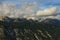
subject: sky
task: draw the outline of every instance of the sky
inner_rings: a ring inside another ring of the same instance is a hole
[[[21,4],[25,2],[34,2],[34,1],[43,6],[50,6],[48,5],[56,6],[60,6],[60,0],[1,0],[5,2],[12,3]]]
[[[59,16],[60,18],[60,0],[0,0],[0,16],[6,16],[13,17],[17,17],[22,18],[20,17],[28,18],[29,20],[29,18],[33,19],[40,18],[53,18],[60,19]]]

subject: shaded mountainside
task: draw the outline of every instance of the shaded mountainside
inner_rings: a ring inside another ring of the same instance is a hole
[[[21,18],[16,18],[14,19],[6,17],[7,18],[5,18],[1,21],[0,22],[0,40],[60,40],[60,27],[59,23],[60,25],[60,20],[54,19],[47,19],[43,21],[39,22],[38,20],[34,20],[30,19],[28,20],[24,18],[19,19]]]

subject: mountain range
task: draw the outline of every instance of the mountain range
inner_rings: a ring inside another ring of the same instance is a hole
[[[24,38],[27,40],[28,40],[28,37],[30,40],[35,40],[36,39],[36,40],[60,40],[60,20],[57,19],[51,19],[51,18],[48,18],[41,21],[40,21],[41,19],[38,20],[32,20],[32,19],[30,19],[29,20],[25,18],[9,18],[9,17],[5,17],[5,18],[3,18],[2,20],[0,20],[0,26],[1,26],[1,28],[4,28],[2,29],[3,30],[3,34],[5,34],[3,36],[5,35],[5,38],[7,40],[8,39],[8,40],[10,39],[10,40],[15,40],[16,38],[19,37],[19,39],[21,39],[24,40]],[[11,33],[13,34],[11,35]],[[23,38],[23,37],[25,37]],[[1,25],[2,25],[2,26]],[[16,36],[17,35],[17,36]],[[32,36],[32,37],[31,37]]]

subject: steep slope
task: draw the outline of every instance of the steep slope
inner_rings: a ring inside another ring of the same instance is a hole
[[[4,18],[2,21],[0,21],[0,25],[2,30],[3,30],[3,34],[1,33],[4,38],[1,38],[1,36],[0,37],[1,40],[18,40],[19,39],[19,40],[60,40],[60,25],[59,25],[60,24],[60,20],[57,20],[57,19],[46,19],[40,22],[38,20],[32,20],[32,19],[28,20],[24,18],[9,18],[9,17]],[[1,25],[2,25],[2,26]],[[5,39],[4,39],[5,38]]]

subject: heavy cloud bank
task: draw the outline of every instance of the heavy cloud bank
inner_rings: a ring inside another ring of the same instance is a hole
[[[18,8],[17,9],[16,4],[10,4],[4,3],[0,4],[0,16],[7,16],[13,18],[11,17],[18,18],[22,18],[33,19],[46,18],[53,18],[60,19],[60,12],[59,8],[60,8],[59,6],[53,6],[46,8],[42,10],[38,10],[39,6],[37,2],[34,2],[30,3],[26,2],[24,3]]]

